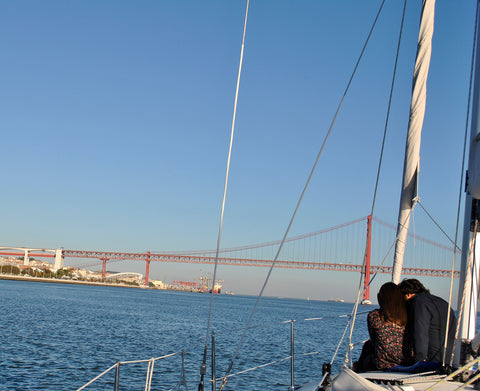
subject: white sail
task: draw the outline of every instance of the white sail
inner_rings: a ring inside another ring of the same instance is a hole
[[[431,46],[434,24],[434,18],[435,0],[424,0],[423,3],[413,81],[412,96],[408,129],[405,153],[404,172],[397,229],[397,238],[392,275],[392,281],[396,283],[400,282],[405,247],[412,210],[416,193],[418,177],[420,154],[421,133],[424,117],[426,101],[426,85],[430,63],[431,51]]]

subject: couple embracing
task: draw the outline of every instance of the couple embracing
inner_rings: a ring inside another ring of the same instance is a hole
[[[449,304],[439,297],[432,295],[417,279],[405,279],[398,285],[392,282],[384,283],[377,294],[379,307],[368,314],[367,321],[370,338],[364,345],[359,359],[354,365],[354,370],[358,372],[377,370],[403,370],[405,366],[423,366],[427,363],[434,367],[444,363],[451,355],[454,339],[456,320],[452,308],[449,315]],[[449,324],[446,353],[444,358],[445,337],[447,330],[447,320]]]

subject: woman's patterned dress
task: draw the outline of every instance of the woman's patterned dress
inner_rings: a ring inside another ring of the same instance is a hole
[[[381,370],[390,368],[397,365],[406,363],[404,353],[408,348],[408,344],[405,338],[405,326],[401,326],[391,322],[387,322],[383,320],[378,309],[375,309],[368,314],[367,321],[370,338],[374,346],[375,361],[377,368]]]

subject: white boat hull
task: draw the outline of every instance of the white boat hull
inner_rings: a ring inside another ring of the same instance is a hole
[[[425,391],[446,377],[443,375],[429,375],[423,376],[420,374],[402,373],[388,372],[376,372],[356,373],[348,368],[344,368],[333,380],[332,384],[323,389],[318,387],[320,380],[305,385],[300,388],[301,391],[317,391],[321,390],[330,391],[380,391],[385,390],[408,391]],[[442,391],[454,391],[465,384],[451,381],[447,381],[437,385],[433,390]],[[462,390],[475,390],[475,386],[465,386]]]

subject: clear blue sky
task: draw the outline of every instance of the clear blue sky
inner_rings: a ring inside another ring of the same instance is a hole
[[[1,2],[0,9],[1,60],[0,125],[2,132],[2,204],[1,245],[116,251],[176,251],[215,248],[216,243],[246,1],[46,1]],[[281,239],[356,60],[380,1],[260,1],[251,2],[247,31],[222,247],[238,246]],[[326,149],[292,231],[292,235],[316,231],[367,215],[370,210],[401,11],[401,2],[388,2]],[[449,233],[454,235],[475,6],[475,0],[438,2],[421,159],[421,200]],[[412,76],[421,1],[410,1],[395,93],[376,215],[385,221],[396,222]],[[337,297],[354,298],[358,276],[346,273],[283,271],[273,275],[272,287],[267,294],[321,298]],[[226,288],[239,293],[257,294],[266,269],[220,268],[218,277],[227,281]],[[198,265],[152,265],[152,278],[192,280],[199,277]],[[422,220],[422,211],[416,211],[416,231],[423,236],[438,239],[436,229]],[[144,272],[143,263],[127,267]],[[344,292],[341,285],[352,285],[351,292]]]

